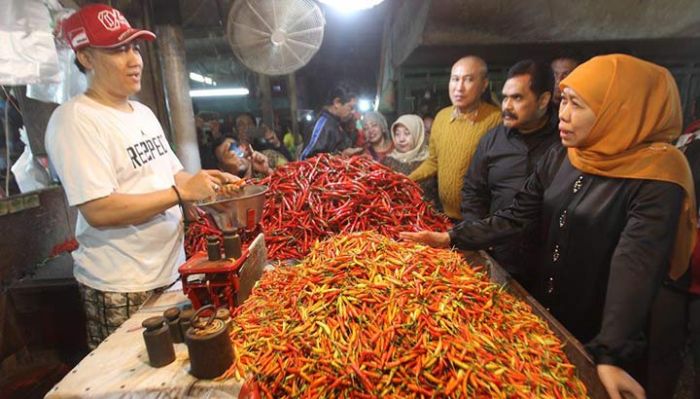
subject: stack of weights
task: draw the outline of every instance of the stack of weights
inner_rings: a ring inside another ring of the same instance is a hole
[[[194,314],[191,320],[190,327],[185,333],[185,342],[188,348],[191,366],[190,372],[194,377],[202,379],[211,379],[220,375],[230,367],[233,362],[233,351],[229,336],[230,326],[230,317],[228,312],[217,312],[213,306],[209,305],[201,308]],[[224,320],[217,318],[217,313],[221,316]],[[203,316],[202,313],[209,313],[209,316]]]
[[[155,316],[144,320],[142,324],[145,329],[143,335],[149,358],[149,364],[153,367],[163,367],[175,361],[174,343],[182,343],[183,339],[188,348],[191,366],[190,372],[194,377],[202,379],[211,379],[220,375],[230,367],[233,362],[233,352],[229,336],[231,329],[231,319],[229,310],[225,308],[216,309],[211,305],[200,308],[196,313],[189,309],[182,311],[175,307],[166,310],[163,316]]]

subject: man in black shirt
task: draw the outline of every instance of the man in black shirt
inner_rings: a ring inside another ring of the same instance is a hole
[[[503,123],[487,133],[481,140],[465,177],[462,192],[461,212],[465,221],[476,221],[486,217],[501,209],[508,207],[539,159],[554,145],[560,145],[558,130],[558,118],[552,118],[553,111],[550,105],[553,89],[553,78],[551,69],[548,65],[528,60],[523,60],[510,67],[503,90],[502,112]],[[530,285],[527,278],[529,265],[537,259],[537,243],[527,237],[537,237],[532,230],[517,239],[491,248],[490,252],[495,259],[519,281],[526,287]]]

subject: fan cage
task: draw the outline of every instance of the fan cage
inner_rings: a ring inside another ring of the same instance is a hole
[[[246,67],[254,71],[268,75],[284,75],[295,71],[307,64],[319,49],[323,39],[325,19],[318,5],[310,0],[236,0],[229,11],[227,27],[227,37],[235,55]]]

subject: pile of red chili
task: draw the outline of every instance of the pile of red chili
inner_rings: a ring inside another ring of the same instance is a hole
[[[293,162],[277,168],[273,174],[258,183],[269,186],[261,223],[265,236],[269,258],[276,260],[300,259],[308,253],[312,244],[318,239],[324,239],[334,234],[358,231],[375,231],[393,238],[398,238],[398,232],[425,230],[446,231],[451,225],[446,217],[434,211],[422,198],[422,191],[416,183],[384,166],[365,157],[357,156],[349,158],[322,154],[305,161]],[[189,258],[193,253],[206,249],[206,234],[222,235],[208,220],[189,224],[184,247]]]
[[[399,231],[430,230],[445,231],[450,225],[447,218],[435,212],[422,198],[422,191],[416,183],[384,166],[365,157],[356,156],[348,158],[323,154],[305,161],[290,163],[279,168],[260,183],[269,186],[262,222],[270,259],[300,259],[307,254],[314,241],[339,233],[371,230],[397,239]]]
[[[484,273],[471,268],[457,253],[409,243],[401,243],[370,232],[339,235],[316,245],[300,265],[284,267],[265,273],[251,296],[235,311],[231,336],[236,361],[223,377],[252,378],[266,398],[309,397],[405,398],[410,397],[531,398],[535,397],[586,398],[586,390],[562,351],[562,345],[543,321],[532,313],[529,306],[488,281]]]
[[[202,252],[207,250],[207,236],[213,235],[222,240],[223,236],[222,232],[206,217],[202,217],[198,221],[187,223],[184,246],[185,252],[188,259],[197,252]]]

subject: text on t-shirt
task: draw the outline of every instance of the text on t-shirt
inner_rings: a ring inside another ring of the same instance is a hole
[[[136,169],[155,159],[157,157],[167,154],[169,146],[167,142],[163,143],[164,139],[163,134],[156,137],[147,139],[131,146],[126,149],[132,162],[132,167]]]

